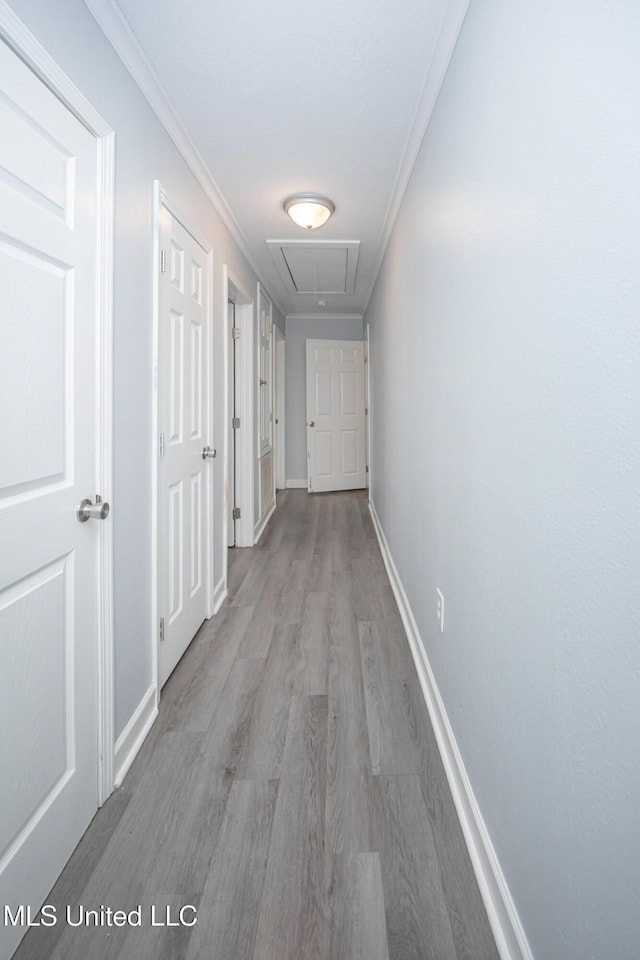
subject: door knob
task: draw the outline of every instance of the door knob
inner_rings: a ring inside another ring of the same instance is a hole
[[[79,522],[84,523],[91,519],[105,520],[109,515],[110,511],[110,506],[108,502],[103,502],[100,496],[96,496],[96,501],[94,502],[89,498],[84,498],[78,505],[76,509],[76,516]]]
[[[310,421],[308,425],[311,427],[315,427],[315,421]]]
[[[201,455],[203,460],[210,458],[216,458],[217,450],[212,448],[208,446],[204,446],[202,450],[202,454]]]

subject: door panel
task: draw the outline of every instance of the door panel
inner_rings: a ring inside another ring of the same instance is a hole
[[[316,370],[315,375],[316,387],[315,392],[316,414],[319,416],[330,416],[334,413],[332,404],[333,400],[332,391],[332,376],[330,370]]]
[[[159,681],[164,684],[205,618],[208,610],[208,554],[210,541],[208,527],[212,461],[202,457],[203,447],[208,444],[209,414],[207,403],[206,357],[210,342],[209,296],[207,274],[207,253],[164,205],[161,210],[161,247],[166,251],[167,271],[160,274],[159,359],[159,429],[166,436],[165,452],[159,464],[159,616],[164,619],[164,637],[159,644]]]
[[[93,136],[4,43],[0,41],[0,73],[4,79],[0,110],[0,492],[0,764],[3,786],[0,792],[0,904],[40,906],[94,814],[98,800],[98,713],[97,696],[99,538],[98,521],[78,524],[75,511],[80,499],[96,496],[95,434],[97,171],[97,145]],[[25,930],[0,925],[0,957],[9,957]]]
[[[333,452],[332,433],[325,431],[316,430],[315,439],[316,465],[316,472],[318,477],[332,477],[335,473],[333,458]]]
[[[168,553],[169,605],[168,610],[169,616],[168,623],[172,624],[181,614],[183,607],[183,558],[184,554],[183,501],[183,481],[179,481],[169,487],[169,548]]]
[[[358,433],[354,430],[342,430],[340,433],[341,449],[341,471],[344,476],[353,476],[357,474],[358,468]]]
[[[191,488],[190,493],[191,514],[190,519],[190,534],[189,538],[191,550],[190,559],[190,599],[192,600],[201,589],[203,585],[203,555],[202,544],[203,538],[202,534],[204,519],[203,514],[202,491],[202,474],[195,474],[190,479]]]
[[[340,371],[340,412],[342,416],[357,416],[358,412],[357,405],[357,377],[355,372],[351,371],[348,372]]]
[[[309,491],[323,491],[361,488],[366,486],[364,378],[364,354],[363,343],[359,341],[309,341],[307,345],[307,428],[309,479]]]
[[[21,441],[2,448],[2,478],[3,496],[13,495],[64,480],[66,461],[65,423],[69,412],[70,399],[66,387],[66,357],[72,343],[74,318],[71,306],[73,291],[72,267],[54,262],[42,251],[25,250],[13,239],[0,241],[0,284],[3,316],[8,320],[2,327],[2,351],[0,357],[0,403],[5,411],[11,410],[11,432]],[[24,357],[24,362],[16,364],[15,357]]]
[[[202,425],[203,405],[201,401],[203,388],[202,379],[202,367],[203,363],[202,348],[202,325],[195,322],[192,317],[190,324],[191,368],[191,395],[190,418],[190,434],[192,438],[202,438]]]

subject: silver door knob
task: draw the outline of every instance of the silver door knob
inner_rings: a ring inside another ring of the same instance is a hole
[[[108,502],[102,501],[101,497],[97,496],[95,503],[89,498],[84,498],[78,505],[76,509],[76,516],[78,521],[82,523],[86,522],[91,519],[104,520],[109,516],[110,506]]]
[[[310,421],[308,425],[311,427],[315,427],[315,421]]]
[[[202,454],[201,455],[203,460],[210,458],[216,458],[217,450],[212,448],[208,446],[204,446],[202,450]]]

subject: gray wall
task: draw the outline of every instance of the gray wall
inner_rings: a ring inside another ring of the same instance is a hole
[[[255,292],[257,279],[153,112],[81,0],[12,0],[11,6],[116,132],[115,302],[114,309],[114,461],[113,521],[115,560],[115,598],[116,738],[121,732],[150,685],[152,675],[150,510],[139,510],[140,504],[150,504],[152,386],[151,382],[153,265],[152,260],[152,183],[158,177],[170,197],[198,231],[212,243],[214,251],[214,437],[223,437],[223,326],[224,322],[222,269],[225,262],[247,291]],[[222,457],[214,461],[215,581],[222,575],[223,469]],[[283,318],[274,310],[274,322],[283,327]]]
[[[540,960],[636,960],[640,941],[640,785],[639,588],[640,566],[640,177],[640,7],[637,2],[472,0],[370,304],[373,448],[370,491],[415,616],[478,802],[535,955]],[[435,587],[445,596],[446,634],[436,632]]]
[[[285,420],[286,442],[286,480],[302,481],[307,479],[306,418],[306,339],[330,339],[363,340],[363,324],[361,319],[337,319],[329,317],[306,319],[287,317],[286,322],[285,367]]]

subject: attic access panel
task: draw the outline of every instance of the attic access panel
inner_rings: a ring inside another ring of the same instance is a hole
[[[293,293],[316,295],[325,294],[350,294],[354,292],[360,241],[285,241],[267,240],[266,242],[287,291]]]

